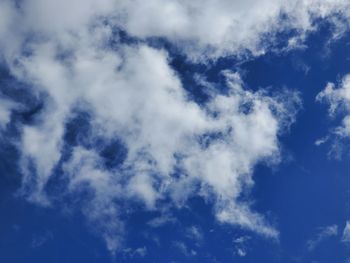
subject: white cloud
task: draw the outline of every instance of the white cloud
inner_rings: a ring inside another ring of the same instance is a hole
[[[19,45],[18,36],[22,38],[29,34],[35,33],[42,37],[47,37],[63,45],[74,47],[77,38],[83,35],[82,29],[87,27],[95,22],[97,18],[104,19],[110,23],[104,25],[115,25],[123,29],[129,34],[140,39],[145,39],[155,37],[165,38],[179,47],[189,58],[203,60],[230,55],[240,56],[245,53],[251,53],[255,55],[265,53],[276,39],[275,34],[284,30],[295,29],[298,33],[292,36],[286,45],[287,49],[301,46],[307,32],[315,30],[316,26],[314,22],[316,18],[326,18],[333,26],[334,37],[338,38],[348,29],[350,13],[348,0],[297,0],[293,1],[283,0],[255,0],[241,1],[219,0],[152,0],[148,1],[136,0],[103,0],[99,1],[89,0],[59,1],[29,0],[22,3],[20,8],[21,13],[14,12],[14,3],[10,1],[3,1],[0,34],[11,35],[4,41],[0,42],[15,54],[15,47]],[[16,38],[11,32],[18,33]]]
[[[325,227],[319,228],[319,232],[317,234],[315,238],[308,240],[307,245],[307,249],[310,251],[314,250],[320,243],[329,238],[333,236],[337,236],[338,234],[338,226],[336,225],[331,225]]]
[[[34,126],[27,126],[23,127],[21,148],[22,152],[21,166],[23,175],[23,189],[32,183],[32,174],[29,169],[34,165],[37,179],[36,180],[36,185],[29,186],[31,192],[29,197],[32,201],[40,203],[44,205],[49,205],[49,201],[44,194],[44,190],[45,186],[48,181],[53,169],[58,162],[61,156],[61,150],[62,138],[64,130],[64,123],[62,118],[58,117],[56,113],[45,114],[47,119],[42,125]]]
[[[22,151],[21,166],[23,173],[23,193],[32,201],[50,206],[50,197],[47,192],[47,184],[52,177],[52,171],[63,162],[63,178],[68,180],[65,195],[73,195],[86,188],[92,193],[81,205],[84,214],[105,239],[110,250],[115,252],[122,242],[124,223],[120,218],[120,202],[142,202],[144,209],[161,210],[164,200],[171,200],[170,206],[182,207],[191,196],[198,195],[213,203],[215,216],[220,222],[234,224],[272,238],[278,238],[278,231],[259,214],[252,211],[248,203],[239,200],[242,194],[253,186],[252,174],[257,163],[278,161],[280,157],[278,136],[294,121],[298,99],[295,94],[269,96],[261,91],[254,92],[245,88],[239,74],[228,71],[223,72],[228,90],[227,94],[212,91],[208,101],[201,106],[190,100],[177,73],[170,65],[167,51],[147,46],[148,37],[162,37],[176,45],[191,59],[215,58],[229,54],[239,56],[248,51],[256,55],[264,52],[267,45],[261,36],[265,33],[273,34],[283,29],[296,28],[300,35],[313,28],[313,17],[331,17],[334,13],[346,15],[346,1],[246,1],[220,1],[216,0],[194,1],[159,0],[143,1],[82,0],[64,1],[27,0],[17,7],[10,1],[2,1],[0,11],[0,47],[2,56],[13,76],[31,86],[31,92],[45,94],[44,108],[33,124],[23,125],[19,147]],[[68,160],[62,157],[66,124],[76,107],[91,114],[91,139],[102,136],[107,142],[117,138],[124,144],[128,152],[126,159],[120,167],[108,170],[103,166],[98,147],[91,149],[80,145],[73,148]],[[142,41],[131,45],[122,41],[113,32],[116,26]],[[3,123],[8,123],[7,106],[0,117]],[[281,12],[288,15],[288,20],[281,20]],[[108,44],[113,38],[114,46]]]
[[[192,195],[196,185],[200,186],[202,195],[214,200],[217,216],[220,221],[236,224],[276,238],[277,232],[265,224],[264,219],[257,214],[252,213],[246,204],[240,204],[236,202],[244,188],[252,185],[251,176],[255,163],[270,158],[278,158],[279,151],[278,136],[288,112],[279,101],[261,94],[243,90],[238,74],[226,73],[230,90],[229,95],[216,95],[202,108],[193,102],[188,100],[180,82],[175,73],[168,65],[166,53],[144,46],[122,49],[123,59],[118,53],[93,49],[86,51],[77,50],[68,67],[64,67],[64,61],[54,60],[52,54],[40,49],[31,57],[22,59],[23,71],[16,71],[23,81],[31,80],[33,84],[48,92],[51,102],[42,114],[38,126],[23,126],[22,162],[25,178],[36,176],[36,186],[29,188],[36,191],[30,193],[30,198],[45,203],[45,186],[61,156],[62,137],[65,123],[73,107],[79,102],[92,112],[94,134],[110,139],[117,136],[127,146],[128,154],[121,171],[103,171],[99,165],[92,165],[88,163],[75,173],[83,175],[71,178],[71,184],[85,180],[97,191],[98,212],[102,201],[109,205],[115,196],[107,194],[119,187],[119,182],[107,180],[112,177],[111,173],[124,178],[125,185],[121,185],[128,191],[124,195],[130,198],[136,197],[145,203],[146,207],[155,209],[158,201],[170,195],[178,205]],[[80,158],[98,160],[98,156],[93,158],[85,150],[75,149],[69,167],[79,166]],[[221,134],[208,140],[206,147],[200,143],[200,138],[212,134]],[[177,166],[184,170],[180,177],[176,179],[171,176]],[[29,167],[27,163],[35,163],[36,174],[27,173]],[[250,105],[249,112],[242,112],[242,104]],[[108,181],[102,187],[103,179]],[[114,70],[121,66],[119,71]]]
[[[240,248],[238,248],[237,251],[237,255],[241,257],[245,257],[247,254],[247,253],[244,249]]]
[[[150,226],[155,228],[160,227],[166,224],[172,223],[173,224],[177,222],[175,217],[171,215],[167,214],[164,211],[161,216],[157,217],[154,218],[150,220],[147,224]]]
[[[227,82],[230,91],[228,95],[215,95],[203,108],[188,99],[176,74],[168,64],[166,53],[143,45],[132,47],[122,47],[119,53],[109,50],[102,50],[93,46],[86,49],[73,50],[75,55],[68,62],[55,59],[56,48],[46,43],[37,47],[34,54],[21,60],[21,68],[16,68],[17,76],[24,81],[30,81],[49,94],[51,102],[41,116],[41,124],[36,127],[23,127],[23,159],[27,162],[33,162],[37,170],[35,191],[31,196],[44,196],[44,189],[53,168],[58,162],[61,156],[60,151],[65,120],[74,106],[80,101],[93,114],[93,132],[110,140],[116,136],[124,142],[129,152],[122,171],[114,172],[125,178],[128,198],[136,197],[143,201],[148,208],[155,208],[157,200],[164,199],[169,193],[177,204],[179,195],[183,201],[193,194],[193,190],[183,191],[199,184],[203,196],[211,195],[214,201],[219,221],[240,225],[271,237],[277,237],[277,232],[265,223],[263,217],[251,212],[247,205],[236,202],[244,188],[252,185],[251,175],[255,163],[268,158],[277,159],[279,152],[278,135],[290,113],[279,100],[261,94],[244,90],[238,74],[226,72]],[[83,178],[98,190],[104,177],[109,178],[111,172],[95,170],[94,166],[88,164],[89,172],[82,168]],[[104,191],[98,191],[102,195],[112,198],[108,193],[117,186],[113,180],[104,186]],[[203,146],[198,139],[209,134],[221,134],[206,141],[208,146]],[[180,178],[176,179],[171,176],[177,166],[184,170]],[[85,158],[86,154],[77,148],[72,157],[81,156]],[[241,110],[242,105],[250,105],[248,113]],[[75,166],[77,161],[73,158],[69,164]],[[80,178],[78,177],[70,180],[74,182]],[[27,166],[23,166],[23,171],[28,170]],[[182,156],[177,160],[176,155]]]
[[[31,243],[31,247],[35,249],[37,249],[41,247],[47,243],[53,240],[54,238],[53,233],[49,231],[45,231],[44,233],[38,234],[33,235]]]
[[[328,83],[324,90],[319,93],[316,98],[316,100],[320,101],[324,101],[328,103],[330,107],[329,108],[329,113],[332,117],[336,112],[338,110],[350,110],[350,75],[345,75],[342,79],[337,88],[336,87],[334,83]]]
[[[119,218],[120,213],[118,204],[116,202],[119,198],[123,196],[123,190],[120,181],[122,178],[105,170],[100,169],[100,158],[94,151],[90,151],[80,147],[74,148],[73,154],[70,160],[64,164],[64,168],[65,176],[68,177],[69,181],[68,189],[69,193],[78,193],[86,188],[93,193],[82,202],[82,210],[88,220],[98,233],[102,235],[106,242],[108,248],[113,254],[119,249],[122,242],[122,237],[124,230],[124,224]]]
[[[200,229],[196,226],[192,226],[188,228],[186,232],[188,237],[199,241],[203,239],[203,235]]]
[[[329,137],[330,136],[327,136],[320,138],[315,141],[314,143],[317,147],[318,146],[322,145],[328,141]]]
[[[184,256],[188,257],[192,257],[197,255],[197,251],[194,250],[188,247],[184,242],[178,241],[174,241],[173,244],[173,246],[179,250]]]
[[[347,221],[342,234],[342,242],[348,243],[349,241],[350,243],[350,221]]]
[[[265,52],[269,44],[263,34],[268,34],[270,39],[279,31],[291,29],[297,29],[300,35],[315,29],[314,18],[328,18],[335,26],[338,35],[349,27],[346,22],[340,23],[341,19],[334,19],[339,16],[349,17],[349,2],[340,0],[314,1],[304,0],[289,1],[285,0],[258,0],[240,1],[220,0],[190,1],[168,0],[164,1],[156,0],[146,1],[136,0],[134,1],[121,1],[122,10],[124,15],[120,24],[129,33],[140,38],[155,37],[163,37],[179,45],[191,58],[200,59],[204,57],[214,58],[231,54],[238,56],[247,51],[257,55]],[[300,43],[296,43],[296,38],[302,41],[303,37],[292,36],[288,47],[300,46]]]
[[[146,256],[147,254],[147,248],[145,247],[140,247],[135,249],[129,248],[123,249],[123,251],[127,256],[131,258],[138,257],[142,257],[142,258]]]
[[[11,113],[15,108],[19,108],[17,104],[7,99],[1,98],[0,99],[0,131],[5,129],[7,125],[10,121],[11,117]]]
[[[331,136],[326,136],[324,140],[318,141],[321,143],[333,138],[333,142],[331,150],[329,153],[330,157],[341,158],[342,153],[343,149],[341,142],[342,138],[343,139],[349,138],[350,134],[350,75],[345,75],[342,79],[338,85],[332,83],[328,83],[324,89],[324,90],[319,93],[316,98],[317,101],[327,103],[329,107],[328,111],[330,116],[333,118],[336,114],[342,114],[343,116],[342,120],[340,125],[332,129]]]
[[[248,247],[249,247],[247,243],[248,243],[251,238],[250,236],[242,236],[237,238],[236,238],[233,240],[235,251],[236,254],[241,257],[245,257],[247,255],[248,251]]]

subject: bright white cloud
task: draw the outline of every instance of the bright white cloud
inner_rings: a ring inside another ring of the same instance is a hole
[[[240,56],[246,51],[258,55],[271,43],[265,43],[263,34],[272,35],[279,31],[293,28],[300,32],[299,36],[312,29],[314,17],[334,19],[334,14],[346,16],[347,1],[234,1],[217,0],[193,1],[165,0],[137,1],[88,0],[60,1],[28,0],[16,7],[12,1],[1,1],[0,6],[0,47],[2,56],[13,76],[31,86],[31,92],[45,94],[44,107],[33,124],[23,125],[20,146],[22,157],[20,162],[23,173],[23,192],[31,200],[48,206],[51,202],[46,189],[54,168],[61,164],[68,183],[65,194],[76,194],[83,189],[89,189],[91,195],[83,202],[82,209],[88,219],[104,237],[110,250],[115,251],[120,247],[125,224],[120,220],[120,203],[140,201],[145,209],[162,210],[162,201],[169,198],[173,206],[181,207],[192,195],[199,195],[212,203],[216,217],[220,222],[234,224],[272,238],[278,238],[278,231],[265,220],[263,216],[252,211],[247,203],[240,201],[241,194],[253,186],[252,174],[257,163],[279,161],[279,136],[294,120],[298,98],[293,93],[271,97],[261,91],[254,92],[246,89],[238,73],[223,71],[229,92],[225,94],[214,92],[203,106],[190,100],[177,74],[170,65],[167,52],[147,45],[147,37],[162,37],[176,45],[191,59],[215,58],[229,54]],[[87,148],[82,145],[74,147],[68,159],[62,158],[66,124],[76,108],[91,114],[91,138],[102,137],[108,141],[118,138],[128,150],[127,158],[120,167],[108,170],[102,165],[103,161],[98,149]],[[112,32],[116,27],[124,29],[126,33],[143,41],[129,45],[121,40]],[[2,123],[8,123],[9,109],[5,107],[0,116]],[[116,46],[108,45],[112,38]],[[281,14],[287,14],[287,19],[282,19]]]

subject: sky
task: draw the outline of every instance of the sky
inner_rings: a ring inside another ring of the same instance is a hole
[[[345,0],[148,0],[0,0],[0,262],[22,263],[26,262],[215,262],[350,263],[350,161],[350,2]]]

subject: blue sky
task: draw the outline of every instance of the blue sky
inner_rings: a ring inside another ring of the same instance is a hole
[[[178,1],[172,0],[132,1],[96,0],[52,1],[36,0],[20,1],[0,0],[0,262],[265,262],[350,263],[350,182],[349,178],[350,98],[350,3],[341,0],[289,1]]]

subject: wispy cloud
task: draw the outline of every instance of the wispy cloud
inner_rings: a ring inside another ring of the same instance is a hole
[[[195,241],[200,242],[202,241],[204,237],[202,232],[199,227],[195,226],[190,226],[192,227],[187,228],[185,232],[186,236],[191,239]]]
[[[328,226],[319,228],[317,235],[313,238],[307,241],[307,249],[310,251],[314,250],[320,243],[327,239],[338,235],[338,226],[336,225],[330,225],[332,226]]]
[[[189,248],[184,242],[178,241],[174,241],[173,244],[173,246],[179,250],[184,256],[188,257],[192,257],[197,255],[197,252],[193,249]]]
[[[233,240],[234,247],[235,251],[236,254],[241,257],[245,257],[247,255],[249,246],[248,243],[251,238],[250,236],[241,236],[234,239]]]
[[[123,249],[124,256],[128,258],[140,257],[142,258],[146,256],[147,254],[147,248],[145,247],[140,247],[135,249],[129,248],[127,248]]]
[[[152,219],[148,222],[148,225],[155,228],[160,227],[166,224],[172,223],[173,224],[177,222],[176,218],[173,215],[165,214],[160,215],[162,216],[156,217]]]
[[[44,233],[34,234],[32,238],[31,246],[32,248],[37,249],[41,247],[54,238],[53,233],[50,231],[45,231]]]
[[[342,237],[341,241],[345,243],[349,243],[350,241],[350,221],[347,221],[345,226],[343,230]]]
[[[328,140],[331,140],[332,144],[331,148],[329,152],[329,156],[337,159],[341,159],[344,148],[343,146],[344,140],[350,137],[350,79],[350,75],[345,75],[338,84],[332,83],[328,83],[324,89],[324,90],[319,93],[316,98],[317,101],[327,103],[329,107],[328,110],[329,114],[332,118],[340,112],[343,116],[343,117],[340,125],[336,127],[331,130],[330,135],[327,135],[324,140],[318,140],[319,145]]]

